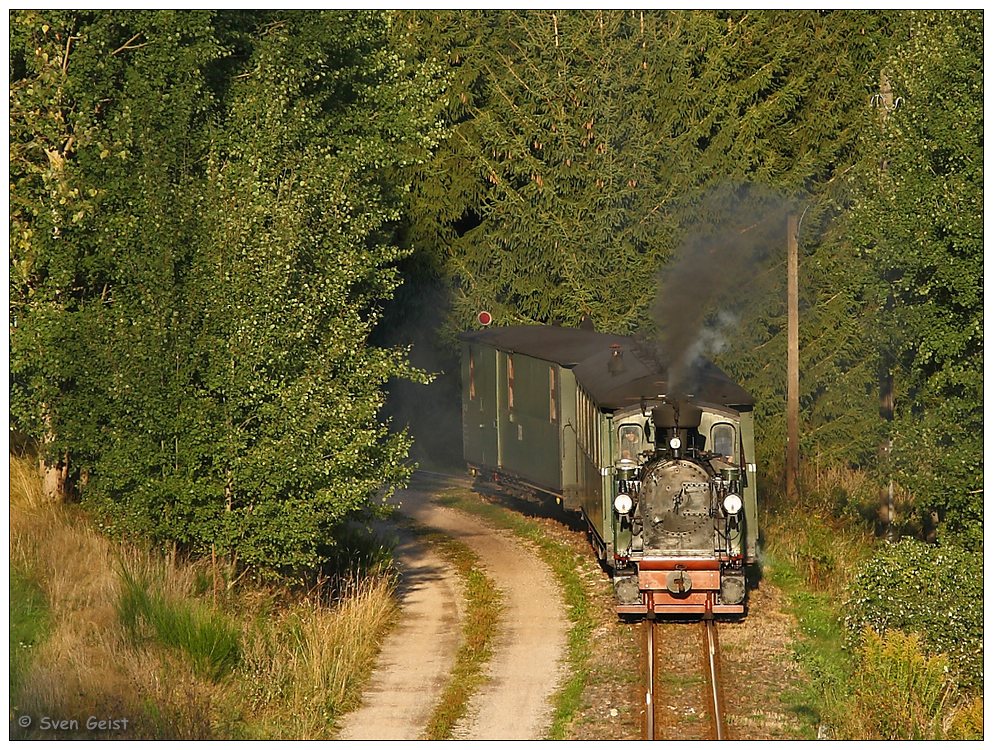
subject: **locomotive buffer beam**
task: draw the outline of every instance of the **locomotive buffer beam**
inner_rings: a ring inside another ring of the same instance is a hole
[[[715,595],[721,588],[720,560],[711,559],[646,558],[638,562],[638,587],[644,594],[640,603],[618,604],[616,610],[619,614],[646,615],[739,615],[744,613],[744,603],[734,604],[715,603]]]

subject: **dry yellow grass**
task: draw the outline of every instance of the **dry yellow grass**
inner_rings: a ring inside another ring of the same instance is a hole
[[[32,716],[35,725],[28,730],[14,729],[12,736],[51,739],[59,737],[169,739],[296,738],[330,738],[337,715],[355,702],[393,613],[392,584],[384,577],[363,580],[341,601],[328,605],[303,600],[279,609],[275,592],[260,589],[222,590],[220,603],[210,582],[211,567],[172,563],[161,556],[129,546],[116,545],[93,530],[82,514],[55,504],[43,495],[39,475],[27,460],[10,457],[10,560],[45,592],[52,620],[48,637],[37,646],[11,701],[11,717]],[[165,603],[209,609],[240,624],[241,660],[234,672],[217,681],[199,675],[184,654],[150,637],[135,641],[123,626],[118,615],[124,569],[138,575]],[[128,719],[127,728],[101,734],[84,728],[87,716]],[[42,731],[37,724],[42,716],[77,719],[79,730]]]
[[[378,578],[356,585],[350,594],[329,611],[309,604],[298,606],[283,614],[274,627],[256,631],[246,644],[244,658],[246,670],[255,677],[250,697],[265,727],[265,735],[277,738],[319,739],[330,737],[329,730],[338,716],[356,705],[359,695],[357,687],[371,671],[379,644],[392,618],[394,605],[389,580]]]

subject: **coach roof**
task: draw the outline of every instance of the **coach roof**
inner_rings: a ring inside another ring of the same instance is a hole
[[[655,346],[629,337],[581,329],[538,325],[501,327],[463,333],[460,338],[466,342],[485,344],[509,353],[517,353],[554,363],[573,370],[577,381],[602,409],[614,410],[653,400],[663,395],[707,403],[750,409],[754,403],[752,397],[710,361],[699,358],[684,378],[687,384],[682,394],[668,393],[667,368]],[[620,359],[610,363],[616,352]]]

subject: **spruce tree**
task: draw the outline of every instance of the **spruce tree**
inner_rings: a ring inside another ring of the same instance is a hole
[[[515,13],[429,12],[406,14],[407,25],[422,42],[423,55],[449,61],[452,80],[447,111],[454,133],[419,176],[408,205],[415,240],[447,273],[453,288],[450,330],[471,328],[479,308],[494,312],[498,324],[533,322],[576,324],[586,314],[602,329],[653,335],[676,319],[653,317],[660,296],[667,299],[666,269],[695,262],[702,271],[683,310],[693,322],[693,343],[722,342],[708,351],[756,394],[764,431],[763,453],[774,461],[784,434],[781,405],[785,397],[785,275],[786,213],[800,213],[804,313],[801,318],[802,400],[808,427],[806,449],[853,462],[871,459],[877,429],[872,352],[859,324],[873,305],[859,285],[859,260],[835,224],[848,199],[846,176],[858,160],[865,109],[877,85],[881,58],[900,16],[873,12],[564,11]],[[761,224],[764,244],[733,240]]]

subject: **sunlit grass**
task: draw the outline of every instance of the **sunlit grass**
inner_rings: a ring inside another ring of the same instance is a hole
[[[181,651],[189,658],[196,673],[200,676],[215,682],[233,671],[240,659],[240,634],[238,626],[220,611],[195,600],[170,597],[154,585],[148,575],[124,564],[120,572],[123,585],[118,603],[118,616],[132,643],[139,647],[145,640],[153,639],[166,646]]]
[[[22,674],[31,660],[36,648],[44,639],[48,632],[50,619],[44,594],[37,585],[27,579],[22,572],[12,567],[9,573],[10,588],[9,676],[9,686],[12,694],[16,692],[20,684]]]
[[[43,496],[39,475],[27,460],[10,458],[12,639],[34,645],[11,652],[11,717],[53,716],[83,719],[92,715],[127,718],[126,728],[102,732],[87,729],[84,721],[73,728],[57,731],[12,724],[12,738],[213,739],[331,739],[335,721],[357,702],[382,638],[394,619],[393,580],[389,573],[341,578],[326,589],[336,591],[334,599],[316,595],[304,597],[283,590],[231,585],[222,566],[186,563],[129,545],[114,544],[94,530],[78,508],[61,506]]]
[[[393,599],[394,581],[386,577],[356,579],[348,589],[347,595],[326,607],[304,602],[290,607],[275,618],[258,621],[246,638],[241,674],[247,702],[255,715],[253,734],[260,738],[283,739],[327,739],[332,736],[335,721],[348,711],[357,707],[363,684],[373,668],[380,642],[393,623],[395,604]]]

